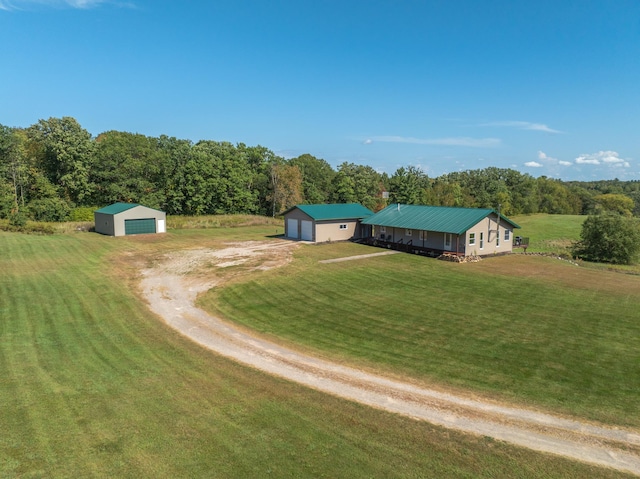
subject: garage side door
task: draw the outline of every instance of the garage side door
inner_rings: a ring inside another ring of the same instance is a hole
[[[302,240],[311,241],[313,240],[313,225],[312,221],[301,220],[301,238]]]
[[[125,235],[141,234],[156,233],[156,222],[154,218],[147,219],[133,219],[125,220]]]
[[[292,238],[298,239],[299,238],[298,233],[298,221],[299,220],[290,218],[288,219],[287,220],[287,237]]]

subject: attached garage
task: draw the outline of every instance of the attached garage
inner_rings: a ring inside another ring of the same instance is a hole
[[[328,204],[298,205],[284,212],[285,222],[285,236],[288,238],[314,242],[342,241],[347,240],[365,238],[371,235],[371,227],[361,224],[361,220],[370,216],[374,213],[360,204],[354,203],[350,204]]]
[[[95,226],[95,231],[102,234],[113,236],[162,233],[166,232],[166,215],[164,212],[133,203],[116,203],[100,209],[94,212]]]

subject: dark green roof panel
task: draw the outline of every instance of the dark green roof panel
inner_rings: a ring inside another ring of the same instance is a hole
[[[96,213],[111,214],[118,214],[133,208],[140,205],[136,203],[115,203],[97,210]]]
[[[458,234],[462,234],[479,222],[491,214],[498,214],[492,209],[484,209],[415,205],[407,205],[393,204],[365,219],[361,223],[366,224],[401,228]],[[519,226],[507,218],[501,215],[502,220],[507,222],[515,228],[520,228]]]
[[[367,208],[357,203],[351,203],[349,204],[324,204],[302,205],[297,205],[296,207],[315,220],[327,220],[350,219],[361,219],[373,215],[373,212]],[[290,208],[289,212],[294,208]]]

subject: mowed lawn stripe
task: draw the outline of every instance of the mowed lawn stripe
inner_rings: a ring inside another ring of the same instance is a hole
[[[517,448],[481,437],[467,436],[337,399],[240,366],[219,357],[184,339],[150,314],[135,295],[115,259],[124,254],[156,254],[164,246],[135,239],[116,241],[89,234],[39,237],[0,233],[0,367],[0,476],[4,478],[35,477],[65,478],[70,477],[216,477],[220,478],[305,477],[359,478],[370,477],[494,477],[525,478],[540,475],[547,477],[628,477],[619,473]],[[184,232],[174,247],[189,247],[194,239]],[[206,233],[198,232],[198,242],[206,240]],[[163,241],[170,243],[175,240],[169,233]]]
[[[488,259],[481,263],[460,265],[407,255],[394,255],[333,264],[309,263],[304,255],[319,257],[320,246],[300,249],[297,260],[285,271],[265,272],[248,281],[216,289],[200,301],[202,305],[259,331],[348,359],[459,387],[469,387],[506,398],[616,424],[640,425],[637,404],[640,387],[640,323],[636,317],[640,306],[640,295],[631,295],[628,291],[640,290],[640,277],[582,269],[557,260],[514,255],[507,258]],[[531,275],[519,277],[501,273],[510,263],[522,261]],[[599,287],[592,275],[601,275],[602,281],[615,281],[619,284]],[[326,245],[326,256],[332,256],[332,245]],[[536,267],[543,277],[536,279]]]

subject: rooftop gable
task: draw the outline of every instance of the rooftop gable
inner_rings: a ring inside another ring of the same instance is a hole
[[[499,215],[494,209],[463,208],[455,207],[392,204],[361,222],[365,224],[448,233],[460,235],[491,214]],[[521,228],[517,224],[500,214],[501,219],[516,228]]]
[[[366,218],[374,214],[367,208],[357,203],[351,203],[349,204],[317,204],[297,205],[283,213],[285,214],[296,208],[302,211],[316,221],[323,220],[358,219]]]

